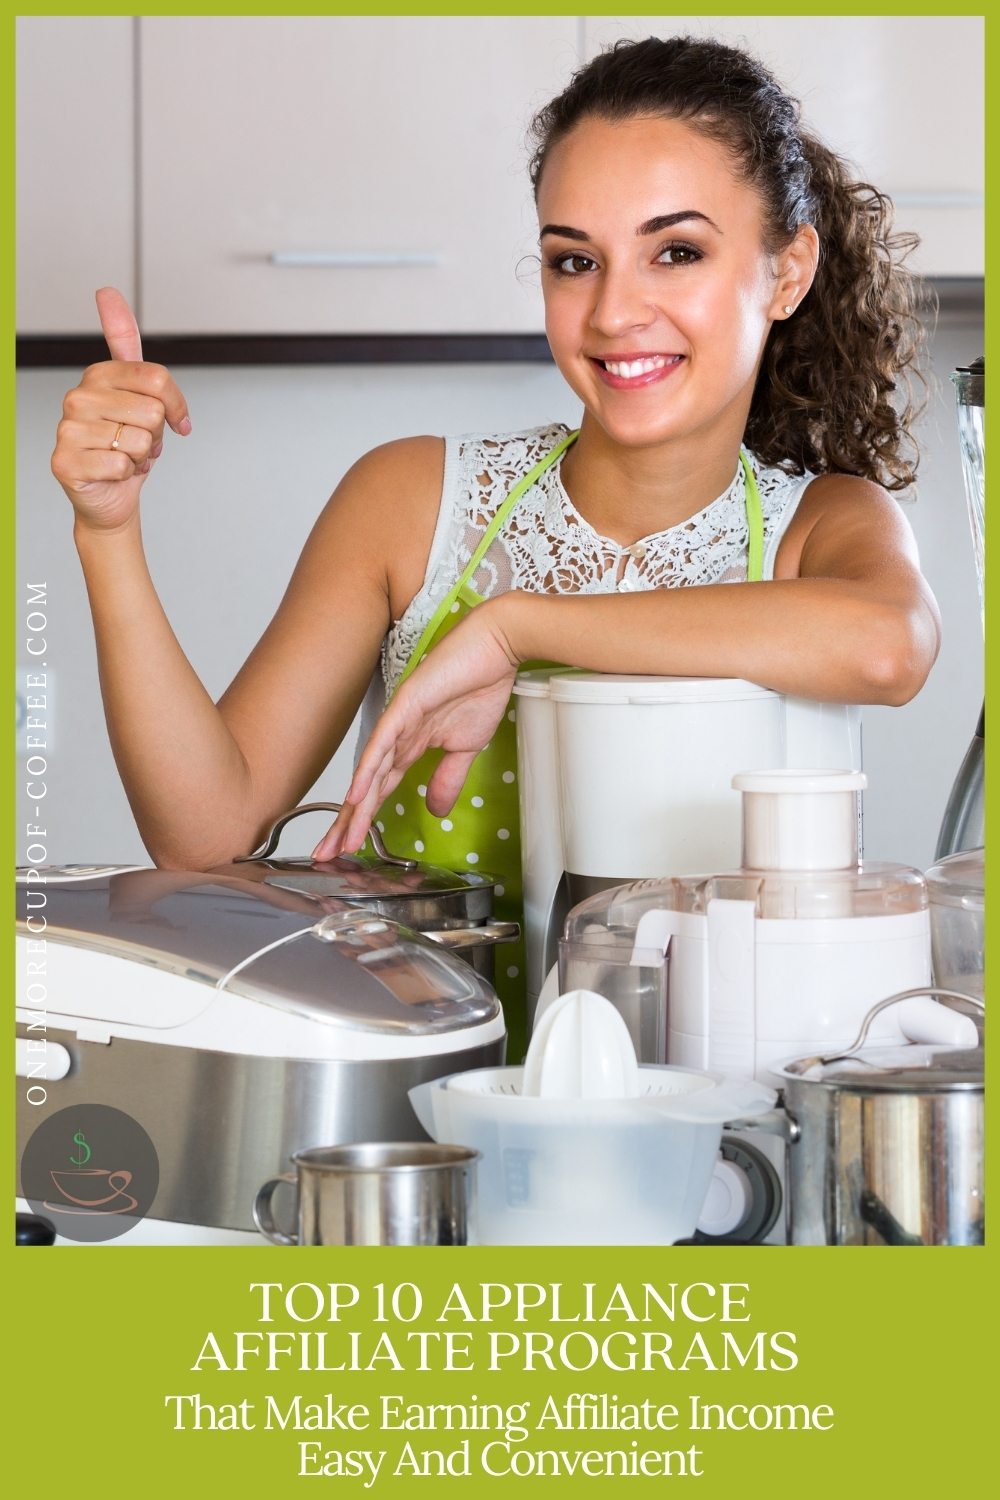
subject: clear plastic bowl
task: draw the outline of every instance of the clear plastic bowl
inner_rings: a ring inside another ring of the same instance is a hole
[[[926,877],[928,892],[934,981],[939,986],[982,997],[984,961],[984,850],[980,848],[951,855],[927,871]]]
[[[606,1100],[521,1097],[522,1068],[477,1070],[419,1086],[409,1092],[417,1116],[433,1139],[474,1147],[482,1153],[478,1177],[478,1239],[483,1244],[670,1244],[694,1233],[717,1159],[724,1119],[767,1110],[775,1100],[775,1093],[751,1081],[721,1080],[716,1076],[683,1068],[640,1068],[642,1095],[632,1100]]]

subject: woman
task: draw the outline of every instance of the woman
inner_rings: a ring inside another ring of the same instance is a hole
[[[883,197],[849,180],[837,158],[801,132],[795,105],[754,59],[716,43],[682,38],[620,44],[588,65],[537,119],[533,177],[539,214],[547,331],[556,364],[584,406],[578,437],[552,425],[516,435],[404,439],[367,453],[343,479],[312,531],[275,619],[216,707],[177,645],[146,571],[139,532],[138,495],[162,448],[163,427],[191,431],[183,396],[165,369],[143,363],[135,321],[116,292],[98,294],[112,361],[92,367],[67,398],[52,467],[76,508],[76,538],[90,593],[111,742],[141,834],[157,865],[206,869],[252,847],[274,816],[300,799],[329,760],[363,699],[381,650],[390,704],[363,752],[341,816],[315,850],[318,859],[357,849],[380,806],[390,843],[448,864],[476,860],[507,878],[504,904],[517,902],[517,825],[508,808],[502,825],[488,799],[512,784],[510,691],[519,664],[539,658],[605,672],[745,677],[781,692],[837,701],[903,704],[919,690],[937,653],[940,623],[906,523],[889,493],[914,477],[904,452],[910,408],[893,402],[919,340]],[[481,829],[480,846],[450,849],[458,794],[463,830]],[[437,766],[420,758],[436,747],[445,751]],[[291,684],[309,684],[290,705]]]

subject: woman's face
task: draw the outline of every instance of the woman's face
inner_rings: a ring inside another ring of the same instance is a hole
[[[738,175],[728,150],[680,120],[644,117],[618,123],[592,118],[582,121],[549,153],[538,190],[546,329],[557,366],[592,416],[615,442],[640,447],[689,436],[739,441],[747,416],[756,372],[772,318],[781,315],[782,284],[763,246],[761,199]]]

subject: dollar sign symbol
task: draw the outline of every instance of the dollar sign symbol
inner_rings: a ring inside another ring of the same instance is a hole
[[[82,1151],[86,1153],[85,1155],[75,1156],[71,1155],[69,1159],[74,1165],[83,1166],[91,1159],[92,1151],[82,1131],[78,1130],[73,1137],[74,1144],[80,1147]]]

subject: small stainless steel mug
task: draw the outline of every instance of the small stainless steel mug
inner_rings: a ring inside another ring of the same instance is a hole
[[[365,1143],[310,1149],[292,1155],[297,1171],[270,1179],[259,1188],[253,1207],[253,1219],[261,1233],[278,1245],[465,1245],[475,1238],[475,1164],[481,1153],[467,1147],[437,1143]],[[288,1233],[276,1224],[271,1203],[274,1192],[283,1181],[297,1185],[296,1233]]]

